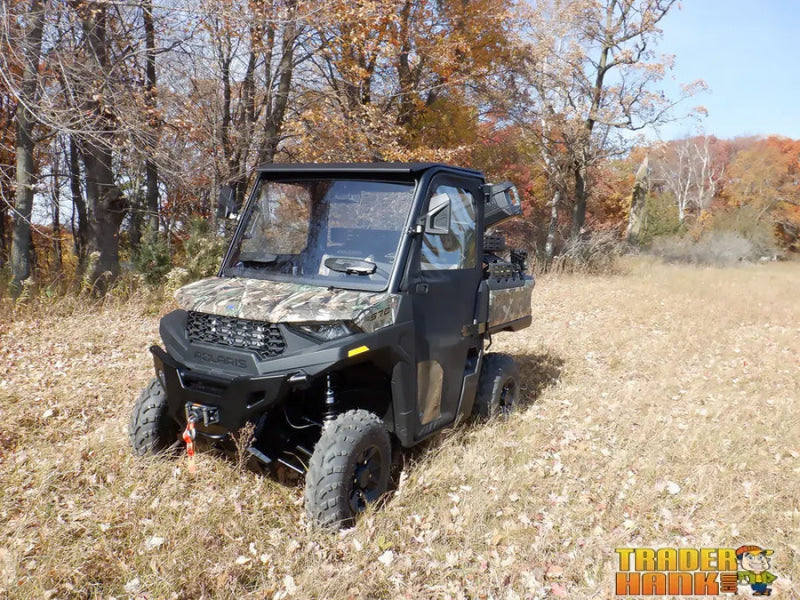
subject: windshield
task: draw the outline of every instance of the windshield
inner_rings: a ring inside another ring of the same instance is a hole
[[[244,216],[243,233],[237,241],[224,274],[359,289],[382,289],[386,287],[413,197],[414,184],[343,179],[312,179],[271,181],[260,179],[253,201]]]

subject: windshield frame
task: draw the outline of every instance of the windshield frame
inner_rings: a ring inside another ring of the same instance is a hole
[[[405,269],[407,245],[406,240],[418,202],[420,178],[412,175],[406,178],[396,173],[382,174],[363,172],[341,173],[262,173],[255,180],[244,208],[238,220],[236,231],[229,245],[218,274],[221,277],[235,277],[293,283],[330,288],[380,292],[385,291],[396,283],[398,269]],[[233,264],[253,214],[257,206],[262,186],[271,183],[288,183],[320,180],[343,181],[359,181],[367,183],[383,183],[409,186],[410,197],[402,228],[398,232],[398,236],[394,259],[385,277],[377,281],[354,275],[340,278],[321,275],[284,273],[255,267],[239,267]]]

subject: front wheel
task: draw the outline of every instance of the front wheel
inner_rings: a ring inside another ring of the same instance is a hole
[[[153,378],[137,399],[134,405],[129,426],[129,440],[134,452],[138,456],[163,452],[173,445],[177,441],[179,432],[178,426],[169,415],[166,392],[158,378]]]
[[[305,505],[308,516],[318,524],[326,527],[345,528],[353,525],[356,517],[370,503],[379,499],[388,489],[391,461],[391,446],[388,433],[381,420],[374,414],[364,410],[352,410],[337,416],[333,421],[326,423],[312,455],[306,476],[305,493]]]
[[[486,419],[499,415],[508,416],[514,409],[518,402],[520,393],[519,379],[519,368],[513,358],[505,354],[497,353],[489,353],[484,356],[479,379],[478,390],[474,408],[475,416]]]

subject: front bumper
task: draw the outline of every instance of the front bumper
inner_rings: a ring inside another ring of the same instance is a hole
[[[298,405],[314,414],[322,411],[323,400],[322,379],[326,374],[369,362],[392,380],[394,407],[399,401],[404,415],[413,413],[412,396],[405,381],[394,381],[394,370],[399,363],[406,365],[413,363],[413,322],[407,321],[387,326],[370,333],[362,333],[322,343],[310,339],[282,326],[287,348],[283,355],[261,360],[251,351],[189,340],[186,334],[187,312],[177,309],[161,319],[160,330],[163,346],[151,346],[157,375],[165,388],[170,417],[182,427],[187,422],[187,410],[194,410],[200,417],[196,425],[197,432],[212,438],[220,438],[238,430],[249,421],[254,422],[271,409],[298,401]],[[391,408],[388,413],[379,415],[388,423],[395,423]],[[215,423],[203,423],[204,415],[213,415]],[[318,401],[320,411],[315,410],[315,397]]]
[[[152,346],[150,350],[154,358],[155,371],[166,391],[170,416],[182,426],[187,421],[187,405],[217,408],[217,423],[198,423],[197,428],[200,433],[210,437],[220,438],[233,431],[237,430],[247,422],[285,399],[293,387],[290,383],[291,374],[284,374],[236,377],[230,380],[196,372],[181,364],[158,346]]]

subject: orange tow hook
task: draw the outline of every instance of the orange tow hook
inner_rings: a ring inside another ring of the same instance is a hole
[[[182,436],[182,438],[186,445],[187,454],[189,461],[188,469],[190,473],[196,473],[195,455],[194,442],[196,435],[195,423],[194,419],[190,418],[187,423],[186,428]]]

